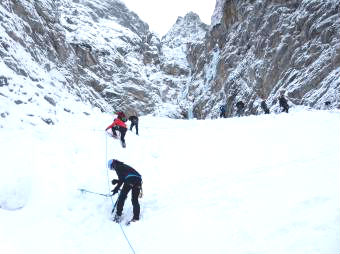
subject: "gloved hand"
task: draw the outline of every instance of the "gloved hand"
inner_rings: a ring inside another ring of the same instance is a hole
[[[111,191],[113,196],[114,194],[115,196],[116,192],[117,194],[119,189],[118,188],[115,188]]]
[[[118,183],[120,181],[116,179],[113,179],[112,181],[112,185],[114,185]]]

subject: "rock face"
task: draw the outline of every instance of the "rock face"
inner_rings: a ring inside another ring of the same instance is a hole
[[[148,64],[157,64],[159,41],[154,35],[149,32],[148,25],[139,19],[137,15],[127,9],[124,4],[119,1],[106,0],[102,1],[90,0],[92,1],[79,1],[63,3],[60,7],[60,22],[66,31],[66,40],[72,47],[76,55],[77,69],[76,73],[78,81],[88,87],[92,87],[95,93],[98,94],[98,101],[102,98],[112,106],[113,110],[123,110],[128,113],[132,113],[137,110],[139,114],[146,114],[152,112],[158,100],[155,87],[145,76],[145,66]]]
[[[340,62],[339,15],[339,2],[335,0],[217,0],[211,26],[204,25],[196,14],[191,13],[179,18],[166,35],[161,39],[149,31],[149,26],[118,0],[5,0],[0,2],[0,97],[7,101],[0,106],[12,104],[17,106],[46,104],[49,113],[61,106],[67,112],[72,112],[72,105],[67,104],[67,96],[72,96],[108,112],[123,110],[128,114],[151,114],[179,118],[213,118],[219,115],[218,109],[221,104],[227,104],[227,116],[235,116],[235,103],[241,99],[245,104],[245,114],[261,113],[259,105],[263,98],[272,111],[277,109],[277,98],[280,91],[284,89],[291,105],[303,105],[315,108],[331,107],[339,107]],[[39,117],[50,125],[57,121],[50,114]],[[0,115],[5,119],[11,112],[2,109]]]
[[[340,84],[340,42],[339,38],[340,26],[340,1],[288,0],[283,1],[277,0],[251,1],[230,0],[217,0],[211,26],[206,38],[205,45],[191,48],[188,56],[192,65],[196,67],[192,74],[190,95],[196,99],[193,104],[194,114],[197,118],[213,117],[217,116],[219,105],[227,104],[227,116],[234,116],[236,101],[243,101],[245,105],[245,114],[256,114],[261,112],[260,106],[261,100],[266,100],[269,107],[273,110],[277,110],[279,92],[284,89],[291,105],[303,105],[319,109],[327,107],[328,102],[334,107],[340,108],[339,94]]]
[[[183,17],[178,17],[177,21],[168,32],[161,40],[160,65],[160,73],[162,73],[161,82],[166,85],[163,88],[162,100],[165,102],[169,102],[175,105],[179,106],[178,111],[180,117],[188,118],[188,100],[192,99],[188,95],[188,91],[190,84],[191,74],[193,69],[188,58],[190,48],[203,42],[206,34],[209,28],[206,24],[202,23],[198,15],[192,12],[191,12]]]
[[[87,101],[104,111],[112,112],[122,110],[130,114],[134,113],[143,114],[153,113],[177,118],[185,116],[186,108],[180,105],[181,94],[187,83],[190,72],[186,58],[187,47],[196,40],[202,41],[209,27],[202,23],[197,15],[192,13],[180,18],[163,41],[154,34],[150,32],[147,24],[139,19],[137,15],[127,9],[123,3],[118,0],[61,0],[57,1],[49,0],[7,0],[1,2],[0,17],[2,22],[0,48],[1,59],[8,72],[4,77],[9,79],[13,86],[20,87],[14,80],[16,75],[26,77],[35,86],[47,87],[39,83],[48,83],[46,76],[53,79],[55,84],[60,83],[83,101]],[[27,60],[22,61],[22,52]],[[41,94],[41,89],[37,89],[37,94]]]

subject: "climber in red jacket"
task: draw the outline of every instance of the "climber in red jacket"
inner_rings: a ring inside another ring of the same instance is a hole
[[[125,139],[125,135],[127,131],[127,127],[125,123],[127,120],[125,115],[123,112],[119,112],[117,113],[118,117],[114,119],[113,123],[106,128],[105,130],[106,132],[109,128],[110,129],[112,130],[112,134],[114,138],[117,138],[117,132],[116,134],[117,129],[120,133],[120,136],[122,147],[126,147]]]

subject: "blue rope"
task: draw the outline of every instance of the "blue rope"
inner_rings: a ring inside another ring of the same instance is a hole
[[[125,232],[124,231],[122,226],[121,223],[119,223],[120,227],[125,238],[129,246],[134,254],[136,253],[129,240]],[[107,165],[106,166],[107,160],[107,136],[105,132],[105,137],[106,155],[105,167],[107,167]],[[110,191],[110,183],[109,172],[108,174],[109,170],[108,167],[107,170],[107,178],[109,193]],[[116,203],[114,203],[113,198],[113,196],[111,196],[112,206],[115,206],[118,200],[119,196],[118,197]]]
[[[119,224],[124,236],[128,243],[133,253],[135,254],[135,250],[133,248],[126,235],[120,222]]]

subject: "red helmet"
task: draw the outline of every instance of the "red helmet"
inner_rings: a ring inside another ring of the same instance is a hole
[[[126,117],[124,113],[123,112],[119,112],[117,113],[118,117],[123,118],[124,117],[125,118]]]

